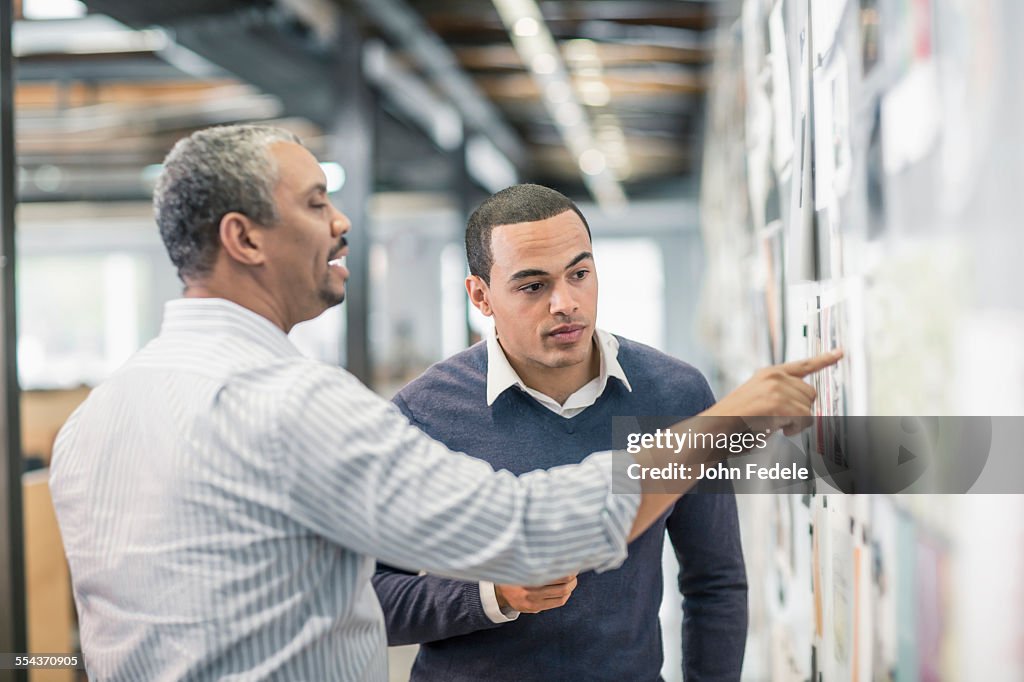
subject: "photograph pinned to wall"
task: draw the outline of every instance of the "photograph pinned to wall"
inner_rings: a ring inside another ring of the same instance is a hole
[[[819,473],[830,475],[831,483],[841,490],[846,489],[849,464],[846,444],[845,421],[841,418],[848,414],[845,377],[846,361],[842,360],[836,365],[819,372],[811,380],[818,396],[811,431],[812,456],[820,455],[823,468]],[[844,337],[845,301],[841,295],[841,287],[836,284],[822,287],[809,312],[808,321],[808,357],[841,348]],[[816,467],[819,462],[812,460]]]
[[[866,238],[870,240],[877,239],[886,232],[886,216],[885,177],[882,146],[882,132],[881,109],[877,102],[871,107],[870,128],[865,159],[866,223]]]
[[[796,114],[796,142],[793,173],[790,185],[790,204],[788,214],[786,249],[786,279],[790,284],[813,280],[817,271],[814,228],[815,224],[813,170],[813,108],[811,104],[811,81],[810,46],[807,26],[803,25],[798,32],[799,52],[800,58],[794,81],[798,106]]]
[[[808,494],[798,495],[790,495],[793,532],[790,561],[793,569],[793,588],[788,592],[789,611],[787,622],[792,632],[792,638],[797,643],[800,654],[796,664],[804,679],[808,679],[810,675],[809,657],[807,653],[812,643],[812,635],[814,631],[813,583],[812,570],[812,521],[811,502],[812,496]]]
[[[948,548],[943,540],[930,533],[920,532],[917,537],[915,576],[915,585],[917,636],[918,679],[930,681],[949,679],[951,671],[947,670],[948,659],[949,603],[949,575],[950,565]]]
[[[790,502],[791,495],[772,495],[770,508],[772,545],[766,576],[766,595],[769,605],[771,628],[771,679],[786,682],[796,682],[801,679],[795,661],[799,647],[787,622],[790,616],[794,589],[798,588],[794,583],[794,567],[792,563],[793,539],[793,517]]]
[[[829,615],[825,596],[832,585],[826,583],[826,576],[831,577],[831,550],[829,540],[830,534],[828,512],[828,495],[815,495],[812,499],[811,515],[813,519],[812,530],[812,581],[814,624],[814,637],[813,645],[820,654],[825,635],[825,624]]]
[[[835,167],[833,110],[834,100],[832,93],[832,84],[825,69],[819,68],[813,71],[812,84],[814,167],[814,208],[819,211],[827,209],[835,205],[835,183],[834,179]]]
[[[917,572],[916,557],[918,529],[914,520],[909,514],[902,512],[897,517],[897,542],[895,599],[896,599],[896,629],[897,653],[894,680],[918,680],[918,648],[916,589]]]
[[[794,495],[773,495],[774,563],[777,570],[782,577],[781,584],[786,585],[790,582],[795,572],[795,558],[794,537],[795,533],[794,506]],[[786,602],[785,592],[789,590],[780,590],[779,599],[781,603]]]
[[[827,633],[822,666],[826,679],[850,680],[852,675],[854,647],[854,615],[855,611],[854,576],[854,526],[850,511],[850,501],[854,498],[844,495],[830,495],[829,500],[828,517],[831,558],[831,578],[827,598],[830,602],[830,616],[826,626]]]
[[[784,20],[785,0],[777,0],[768,20],[769,32],[770,59],[772,70],[771,89],[774,127],[773,144],[773,163],[776,174],[784,181],[791,177],[795,147],[793,124],[794,120],[793,113],[791,75],[789,61],[787,37]]]
[[[869,497],[871,502],[871,522],[869,536],[871,551],[871,619],[874,625],[872,644],[872,679],[881,680],[894,679],[898,653],[896,589],[897,585],[898,527],[898,512],[889,496],[873,495]]]
[[[828,64],[816,70],[814,74],[815,160],[815,207],[818,212],[816,223],[816,275],[819,280],[837,279],[843,277],[842,244],[842,200],[849,194],[853,170],[853,158],[851,144],[849,78],[849,65],[843,49],[837,45],[831,54]]]
[[[835,44],[838,29],[842,21],[848,0],[814,0],[811,4],[811,13],[813,54],[816,62],[822,61]]]
[[[854,682],[871,682],[875,679],[872,672],[872,649],[874,624],[872,617],[872,553],[868,535],[870,526],[871,502],[873,496],[861,495],[851,499],[853,526],[853,572],[854,576],[853,647],[851,679]]]
[[[741,18],[743,34],[743,70],[746,87],[746,114],[744,118],[745,126],[747,186],[751,208],[752,227],[756,233],[763,230],[766,224],[764,216],[772,179],[773,114],[771,92],[771,67],[766,27],[765,0],[745,0]]]
[[[777,364],[785,361],[786,351],[786,302],[785,297],[786,287],[784,262],[785,236],[782,220],[773,220],[764,232],[760,244],[763,266],[764,300],[771,364]]]
[[[805,653],[792,635],[792,631],[783,624],[777,622],[772,624],[771,651],[771,675],[770,679],[774,682],[806,682],[809,676],[802,671],[801,660],[807,658]]]
[[[842,199],[849,190],[852,173],[850,84],[849,65],[844,50],[836,48],[827,71],[829,87],[825,95],[831,98],[832,128],[828,131],[829,151],[832,157],[834,192],[835,198]]]
[[[831,56],[829,64],[814,71],[813,93],[815,146],[815,207],[819,210],[836,208],[839,200],[849,191],[852,171],[849,82],[849,66],[844,51],[837,46]]]
[[[748,346],[753,352],[758,364],[770,364],[773,352],[772,343],[772,312],[769,308],[773,303],[768,294],[769,287],[766,261],[761,252],[763,236],[758,236],[757,241],[757,252],[749,257],[743,268],[751,276],[747,286],[751,316],[749,328],[752,335],[748,342]],[[761,235],[766,231],[762,230]]]
[[[771,680],[783,682],[803,682],[808,679],[810,672],[807,653],[811,645],[812,620],[811,581],[810,577],[811,551],[810,516],[799,495],[776,494],[771,496],[771,507],[763,512],[771,517],[771,562],[765,571],[771,633],[770,662]]]

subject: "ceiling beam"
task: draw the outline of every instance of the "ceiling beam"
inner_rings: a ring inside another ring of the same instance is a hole
[[[609,70],[624,66],[647,65],[655,63],[704,65],[713,59],[713,51],[709,48],[694,49],[668,46],[619,43],[598,43],[595,47],[596,54],[603,64],[605,69]],[[526,68],[515,49],[509,44],[495,44],[493,45],[455,47],[454,51],[462,66],[467,69],[490,70],[504,69],[519,70]]]
[[[703,31],[714,28],[717,24],[717,9],[714,2],[696,1],[691,2],[647,0],[603,0],[599,2],[574,0],[566,1],[549,0],[541,4],[541,14],[555,36],[583,22],[592,21],[612,21],[627,24],[655,25]],[[472,36],[473,32],[483,30],[499,32],[503,27],[500,17],[496,11],[486,3],[475,0],[450,0],[443,2],[421,0],[415,4],[427,17],[427,23],[438,33],[445,36],[460,34]]]
[[[419,15],[402,0],[349,0],[349,4],[356,6],[381,32],[390,41],[414,57],[415,61],[444,93],[462,115],[466,126],[483,134],[515,165],[520,167],[526,156],[522,142],[517,134],[504,120],[500,112],[480,91],[474,82],[462,69],[454,54],[434,32],[428,28]]]

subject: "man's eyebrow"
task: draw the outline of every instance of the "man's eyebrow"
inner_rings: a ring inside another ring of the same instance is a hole
[[[322,183],[316,183],[307,190],[306,194],[314,194],[312,193],[321,194],[327,194],[327,188],[326,184]]]
[[[593,259],[593,253],[585,251],[579,254],[566,266],[566,270],[570,269],[581,262],[588,259]]]
[[[549,276],[549,272],[539,269],[526,269],[515,272],[508,280],[511,282],[532,277],[540,277]],[[565,268],[565,270],[571,269],[582,261],[593,258],[593,253],[585,251],[575,256]]]
[[[515,281],[532,277],[541,277],[550,275],[547,271],[536,269],[524,269],[517,272],[510,276],[509,282]]]

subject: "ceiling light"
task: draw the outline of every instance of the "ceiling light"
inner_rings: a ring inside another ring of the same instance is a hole
[[[84,3],[77,0],[25,0],[22,10],[23,18],[33,20],[64,19],[70,19],[83,17],[87,14],[87,9]]]
[[[33,181],[37,188],[44,192],[53,193],[58,191],[63,183],[64,179],[64,175],[60,168],[53,165],[41,165],[33,172]]]
[[[588,106],[597,107],[601,107],[605,106],[609,103],[611,95],[610,90],[606,84],[602,81],[584,81],[579,86],[582,102]]]
[[[555,116],[558,123],[567,127],[572,127],[580,124],[583,119],[583,114],[579,106],[573,102],[567,102],[558,107]]]
[[[325,175],[326,181],[327,192],[330,193],[336,192],[344,186],[346,178],[345,169],[340,164],[333,162],[325,162],[319,164]]]
[[[566,42],[565,48],[568,58],[574,58],[587,57],[596,55],[597,51],[596,43],[590,39],[573,39]]]
[[[543,102],[571,157],[578,161],[584,184],[604,210],[626,204],[626,197],[614,169],[609,168],[610,150],[604,150],[595,139],[595,131],[589,120],[588,112],[602,109],[584,109],[582,103],[591,107],[605,107],[610,99],[610,90],[603,80],[601,62],[596,43],[589,40],[579,40],[564,44],[557,44],[544,19],[536,0],[492,0],[523,64],[527,66],[538,89],[543,95]]]
[[[521,37],[531,37],[537,35],[539,28],[538,22],[532,17],[527,16],[517,20],[514,25],[514,34]]]
[[[556,80],[548,83],[545,87],[545,94],[548,100],[555,104],[560,104],[569,100],[571,95],[571,90],[569,84],[563,80]]]
[[[557,65],[557,61],[553,54],[547,53],[541,53],[534,56],[531,64],[531,68],[535,73],[543,75],[548,75],[555,72]]]
[[[607,166],[605,156],[601,151],[592,148],[583,152],[579,158],[579,167],[586,175],[598,175],[606,170]]]

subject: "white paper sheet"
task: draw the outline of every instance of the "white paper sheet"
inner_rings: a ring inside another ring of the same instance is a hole
[[[938,73],[934,60],[929,59],[912,65],[906,75],[883,97],[881,109],[882,127],[883,162],[886,173],[893,175],[924,158],[934,146],[940,129],[940,109]]]
[[[782,12],[783,2],[779,0],[770,14],[769,19],[770,56],[772,68],[772,99],[774,119],[774,165],[777,172],[781,174],[786,166],[792,162],[794,151],[794,136],[791,79],[785,29]]]

